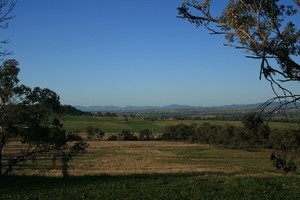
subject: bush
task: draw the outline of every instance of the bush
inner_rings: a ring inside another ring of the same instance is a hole
[[[127,129],[126,130],[122,130],[121,139],[119,140],[128,141],[134,141],[138,140],[137,136],[135,136],[133,132],[131,130]]]
[[[185,141],[188,141],[190,138],[190,136],[194,136],[195,135],[196,125],[194,124],[189,125],[183,124],[179,124],[177,125],[172,125],[165,127],[164,131],[163,129],[162,139],[165,140]]]
[[[112,135],[108,137],[107,140],[110,141],[116,141],[117,140],[117,136],[116,135]]]
[[[273,163],[273,164],[277,169],[281,170],[286,173],[296,171],[297,169],[297,165],[295,161],[295,157],[293,155],[290,157],[288,157],[288,153],[293,154],[292,152],[289,152],[285,150],[280,150],[282,151],[275,151],[272,153],[270,158]]]
[[[152,131],[148,129],[143,129],[145,130],[141,130],[139,133],[139,138],[137,138],[141,141],[148,141],[153,139],[152,132]]]

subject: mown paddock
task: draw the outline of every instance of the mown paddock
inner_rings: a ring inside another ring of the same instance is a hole
[[[138,174],[186,174],[197,173],[206,174],[214,174],[237,175],[243,176],[247,175],[262,176],[281,175],[282,173],[275,169],[270,160],[270,156],[271,150],[261,149],[251,149],[247,150],[241,149],[226,149],[214,146],[201,144],[194,144],[183,142],[149,141],[92,141],[88,153],[76,159],[72,162],[72,166],[70,170],[70,175],[93,175],[106,174],[115,175]]]
[[[148,141],[142,142],[110,141],[93,141],[87,154],[73,160],[70,172],[72,176],[63,178],[59,177],[60,173],[57,169],[43,171],[42,176],[22,176],[4,176],[0,178],[0,199],[53,199],[57,200],[64,199],[135,199],[170,199],[174,200],[178,199],[238,199],[300,199],[300,182],[299,173],[288,175],[280,173],[274,169],[268,159],[269,151],[260,149],[252,150],[236,150],[219,148],[214,146],[193,144],[178,142]],[[35,174],[31,170],[31,175]]]
[[[148,173],[158,173],[171,172],[173,173],[205,171],[207,169],[224,173],[258,173],[261,171],[264,173],[277,173],[269,160],[271,150],[260,150],[253,152],[242,150],[231,150],[212,146],[172,142],[120,142],[90,141],[90,146],[86,154],[75,158],[70,167],[70,173],[74,175],[115,174]],[[189,120],[164,120],[150,121],[139,119],[130,119],[126,121],[122,117],[112,118],[85,116],[77,116],[65,115],[60,117],[67,131],[75,131],[84,132],[87,126],[92,126],[105,131],[107,135],[119,133],[125,129],[133,130],[135,133],[146,128],[160,134],[165,126],[183,123],[188,124],[195,123],[198,125],[205,123],[209,123],[219,125],[231,124],[236,125],[241,125],[240,121]],[[41,156],[37,161],[22,163],[16,167],[19,174],[40,174],[54,176],[60,175],[60,164],[58,160],[54,167],[52,160],[47,159],[47,156]],[[283,129],[291,126],[290,124],[280,123],[271,123],[271,127]],[[8,152],[19,147],[12,143]],[[84,138],[87,135],[83,134]]]
[[[89,141],[89,147],[87,153],[77,157],[71,162],[69,172],[71,176],[102,175],[100,174],[117,175],[140,174],[189,174],[193,173],[210,174],[236,175],[243,176],[270,176],[283,174],[273,167],[270,161],[270,156],[271,150],[261,149],[252,149],[248,150],[240,149],[226,149],[219,147],[208,145],[187,143],[183,142],[151,141]],[[61,176],[60,165],[59,160],[54,167],[52,161],[42,156],[37,161],[33,162],[20,163],[16,168],[13,174],[25,175]],[[18,144],[12,144],[15,149]]]

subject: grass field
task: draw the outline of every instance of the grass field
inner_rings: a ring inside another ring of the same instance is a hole
[[[91,200],[96,199],[115,200],[119,199],[136,200],[177,200],[188,199],[193,200],[210,199],[230,200],[253,199],[262,200],[266,199],[279,200],[294,200],[300,198],[300,179],[297,177],[286,176],[272,177],[240,177],[234,176],[212,175],[207,176],[203,174],[160,174],[150,175],[144,174],[142,175],[132,175],[110,176],[105,175],[99,176],[72,177],[64,178],[30,177],[1,177],[0,182],[0,199],[10,200],[27,199],[46,200],[44,199],[63,200],[69,199],[76,200]]]
[[[191,173],[217,173],[229,175],[241,175],[239,176],[249,175],[253,176],[260,175],[268,176],[273,174],[281,175],[273,166],[269,159],[272,150],[258,149],[245,150],[243,149],[226,149],[219,147],[208,145],[184,143],[183,142],[147,141],[90,141],[87,153],[80,156],[71,162],[71,166],[69,170],[70,175],[79,176],[86,176],[103,174],[116,175],[138,174]],[[52,161],[47,162],[43,160],[36,163],[27,162],[26,167],[20,167],[15,173],[19,175],[35,175],[60,176],[59,163],[57,168],[41,170],[44,168],[36,167],[51,165]],[[38,170],[33,170],[35,168]]]
[[[133,174],[176,173],[213,173],[249,175],[272,175],[277,173],[269,160],[270,155],[270,151],[266,150],[257,150],[253,151],[225,149],[213,146],[174,142],[156,142],[152,141],[148,142],[110,142],[101,141],[97,142],[90,142],[88,153],[76,159],[72,164],[73,167],[70,170],[71,175],[92,175],[107,174],[114,175]]]
[[[300,175],[299,170],[292,174],[287,175],[275,169],[270,161],[271,150],[263,149],[225,149],[217,146],[179,142],[153,141],[89,141],[88,153],[75,158],[71,163],[69,171],[71,176],[62,178],[58,167],[50,168],[37,167],[51,165],[51,161],[44,160],[37,163],[28,163],[14,171],[14,176],[0,176],[0,199],[73,199],[144,199],[230,199],[300,199]],[[190,120],[156,121],[146,121],[139,119],[131,119],[127,122],[122,118],[99,118],[84,116],[64,116],[64,124],[67,131],[85,131],[87,126],[93,126],[101,129],[109,133],[120,132],[124,129],[129,129],[136,132],[146,128],[159,132],[167,125],[183,123],[188,124],[194,123],[201,124],[207,122],[214,124],[221,125],[228,123],[239,125],[241,122],[233,122],[205,120],[194,121]],[[272,128],[284,128],[290,126],[283,123],[271,123]]]
[[[22,176],[22,171],[16,176],[0,176],[0,199],[103,199],[232,199],[300,199],[300,178],[297,172],[291,175],[285,175],[275,170],[269,159],[270,151],[257,149],[247,150],[241,150],[225,149],[208,145],[200,145],[176,142],[151,141],[143,142],[139,141],[129,142],[121,141],[117,142],[99,141],[90,142],[90,147],[88,153],[75,159],[71,164],[70,177],[65,178],[55,177],[61,175],[59,170],[29,172],[23,171],[32,176]],[[33,175],[47,175],[45,177]]]
[[[147,128],[154,131],[152,132],[158,133],[162,131],[167,125],[173,125],[183,123],[188,125],[194,123],[198,125],[205,123],[209,123],[217,125],[223,125],[228,124],[237,125],[241,125],[241,121],[229,121],[207,120],[162,120],[150,121],[137,118],[135,119],[129,118],[129,121],[125,121],[123,117],[111,118],[104,117],[82,116],[75,116],[65,115],[60,117],[67,131],[85,131],[87,126],[92,126],[100,129],[108,133],[113,133],[120,132],[125,129],[129,129],[135,132],[139,132],[139,131]],[[296,124],[291,124],[279,122],[271,122],[270,126],[275,129],[285,129],[298,126]]]

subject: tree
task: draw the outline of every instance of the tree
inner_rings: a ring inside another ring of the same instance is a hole
[[[134,134],[133,131],[132,131],[128,129],[124,129],[123,131],[122,129],[122,139],[125,141],[133,141],[137,140],[137,138]]]
[[[63,114],[78,115],[87,115],[90,113],[84,112],[82,111],[77,109],[74,107],[70,105],[62,105],[61,108],[61,113]]]
[[[270,82],[272,89],[276,96],[268,101],[260,107],[264,109],[274,102],[279,100],[280,104],[276,109],[285,108],[290,104],[297,103],[300,99],[300,95],[295,94],[287,88],[284,83],[296,81],[300,81],[300,66],[295,58],[300,55],[300,31],[292,20],[300,17],[296,14],[299,12],[300,4],[299,0],[288,1],[270,0],[230,0],[223,12],[218,14],[214,15],[212,11],[214,6],[213,0],[184,0],[182,6],[178,8],[180,18],[186,19],[197,26],[202,26],[209,30],[211,34],[224,35],[228,43],[224,45],[242,50],[246,53],[248,58],[257,59],[261,60],[260,69],[260,79],[263,77]]]
[[[39,155],[47,153],[51,156],[57,157],[57,152],[64,152],[66,156],[72,157],[77,154],[84,151],[87,146],[87,144],[82,141],[80,137],[74,134],[66,134],[59,120],[50,118],[53,112],[58,112],[61,108],[58,95],[54,92],[46,88],[42,89],[38,87],[32,89],[19,83],[18,75],[20,70],[18,67],[18,62],[15,60],[6,60],[0,68],[0,174],[7,174],[11,172],[14,166],[21,162],[25,162],[31,159],[36,160]],[[11,143],[18,146],[18,150],[11,152],[6,147]]]
[[[53,153],[52,155],[54,163],[57,159],[60,159],[61,163],[62,175],[64,177],[69,175],[68,170],[69,166],[69,162],[76,156],[81,153],[82,153],[86,152],[86,148],[88,147],[87,143],[83,141],[81,137],[77,134],[71,133],[66,134],[66,130],[62,129],[63,126],[57,118],[53,122],[53,129],[56,133],[55,138],[54,136],[56,148],[53,149]]]
[[[270,146],[274,148],[274,150],[272,153],[270,158],[276,168],[283,171],[284,172],[291,172],[296,171],[297,167],[297,162],[299,154],[300,141],[299,128],[297,129],[281,130],[277,130],[273,131],[270,135]]]
[[[93,140],[95,137],[95,128],[92,126],[87,126],[86,129],[87,136],[88,140]]]
[[[105,135],[105,131],[102,131],[101,129],[93,127],[94,126],[87,126],[86,128],[87,138],[90,140],[94,140],[95,138],[96,136],[96,138],[101,140],[104,136]]]
[[[102,140],[103,136],[104,138],[105,133],[106,132],[98,128],[95,129],[96,135],[96,137],[101,140]]]
[[[300,8],[300,0],[294,0],[294,1]]]
[[[245,132],[244,132],[247,139],[245,142],[247,142],[249,146],[263,147],[266,146],[267,143],[269,139],[270,132],[270,127],[266,124],[264,122],[260,115],[256,115],[255,113],[246,114],[242,122],[243,123]]]
[[[182,141],[186,141],[190,139],[190,137],[195,135],[196,129],[196,124],[195,124],[188,125],[180,123],[182,124],[172,125],[166,126],[163,131],[162,138],[164,140],[169,140]]]

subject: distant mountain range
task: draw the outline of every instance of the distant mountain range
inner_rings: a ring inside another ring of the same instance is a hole
[[[135,106],[129,105],[124,107],[112,106],[90,106],[86,107],[82,106],[76,106],[74,107],[81,111],[90,112],[96,112],[107,111],[105,112],[114,111],[114,112],[121,111],[127,111],[148,110],[195,110],[216,109],[254,109],[260,106],[261,104],[262,103],[258,103],[254,104],[237,104],[220,106],[206,107],[202,106],[198,106],[180,105],[175,104],[164,106]]]

